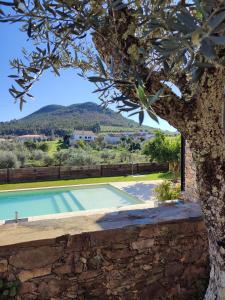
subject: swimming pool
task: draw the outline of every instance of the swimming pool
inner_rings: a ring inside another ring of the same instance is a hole
[[[0,220],[8,220],[15,219],[16,211],[18,214],[18,218],[26,218],[36,216],[48,215],[61,213],[81,211],[92,210],[107,208],[119,208],[119,207],[143,203],[144,202],[108,184],[103,185],[97,185],[73,187],[54,188],[36,189],[31,190],[2,192],[0,194]]]

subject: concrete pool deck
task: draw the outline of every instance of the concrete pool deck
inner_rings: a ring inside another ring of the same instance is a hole
[[[187,219],[194,220],[202,219],[200,207],[195,203],[187,203],[183,205],[175,205],[163,207],[158,207],[153,209],[146,204],[138,205],[130,209],[125,207],[116,211],[104,210],[86,215],[75,216],[42,220],[33,220],[33,222],[26,222],[10,224],[7,224],[1,227],[0,234],[0,247],[11,245],[22,244],[28,242],[33,243],[36,241],[40,241],[40,246],[48,241],[49,244],[54,243],[55,238],[71,235],[77,235],[83,233],[98,231],[102,231],[111,229],[122,228],[129,226],[136,225],[141,226],[147,224],[157,224],[167,222],[180,222]]]
[[[148,203],[149,207],[155,207],[155,201],[157,201],[154,195],[154,188],[164,180],[157,180],[143,181],[137,180],[139,181],[131,182],[117,182],[109,183],[113,186],[137,198],[147,203]]]

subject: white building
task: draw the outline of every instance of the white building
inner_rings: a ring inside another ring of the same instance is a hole
[[[143,139],[147,140],[151,139],[155,137],[155,134],[150,132],[140,132],[138,135],[139,138],[143,138]]]
[[[70,144],[72,145],[78,141],[92,142],[95,141],[95,140],[97,136],[91,131],[79,130],[75,130],[73,134],[70,138]]]
[[[124,135],[108,134],[106,135],[104,135],[104,142],[110,144],[116,144],[120,143],[121,139],[121,137]]]

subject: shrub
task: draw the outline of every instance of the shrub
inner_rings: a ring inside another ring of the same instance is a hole
[[[120,162],[128,162],[126,161],[130,162],[131,160],[131,153],[127,151],[122,151],[120,154]]]
[[[100,154],[100,158],[102,159],[104,163],[110,163],[111,160],[114,160],[116,155],[114,155],[116,154],[110,151],[105,151]]]
[[[64,149],[57,151],[54,156],[55,163],[60,166],[64,164],[66,160],[68,160],[69,159],[70,151],[67,150],[67,149]]]
[[[43,161],[45,166],[49,166],[54,165],[54,158],[49,155],[50,154],[45,153],[43,157]]]
[[[33,160],[38,161],[42,160],[44,157],[44,152],[41,150],[37,150],[33,151]]]
[[[24,150],[23,152],[17,152],[16,155],[18,160],[19,160],[21,167],[24,167],[27,161],[27,154]]]
[[[12,152],[11,152],[4,151],[0,152],[0,167],[1,169],[8,168],[18,168],[20,165],[18,160],[16,154]]]
[[[42,142],[44,143],[41,143],[38,145],[38,149],[43,151],[44,152],[48,152],[49,148],[49,146],[46,142]]]
[[[155,195],[157,199],[158,200],[162,201],[167,200],[172,200],[177,199],[180,197],[181,189],[180,184],[175,184],[169,181],[165,180],[157,186],[154,190]]]
[[[33,141],[25,141],[24,144],[29,150],[33,150],[37,149],[37,143]]]
[[[68,165],[73,166],[71,165],[78,166],[83,166],[87,165],[88,166],[97,164],[97,158],[83,151],[70,151],[68,159],[65,161],[65,165]]]

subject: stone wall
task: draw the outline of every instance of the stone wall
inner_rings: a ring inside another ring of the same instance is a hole
[[[67,219],[67,223],[61,220],[29,224],[13,225],[4,225],[0,234],[0,239],[14,231],[14,243],[6,245],[1,239],[0,254],[0,270],[1,278],[9,281],[20,280],[19,296],[7,299],[33,300],[31,299],[50,300],[89,299],[102,300],[106,299],[125,300],[187,300],[202,299],[202,294],[207,284],[208,273],[207,236],[203,222],[198,214],[185,216],[188,210],[187,206],[183,208],[160,208],[149,210],[127,212],[98,216],[94,220],[95,224],[94,231],[89,231],[91,227],[90,218],[84,217],[71,219]],[[40,239],[43,232],[54,227],[57,232],[56,236],[50,238]],[[68,233],[65,228],[63,233],[63,224],[72,224]],[[36,240],[24,242],[29,233]],[[82,227],[85,222],[86,232]],[[15,243],[20,239],[22,243]],[[164,220],[160,219],[162,215]],[[74,221],[74,229],[72,225]]]
[[[197,190],[196,173],[196,169],[195,165],[193,161],[192,153],[189,146],[187,142],[186,141],[185,152],[185,192],[183,193],[183,197],[186,201],[187,200],[194,202],[198,202],[199,197],[198,194]]]

